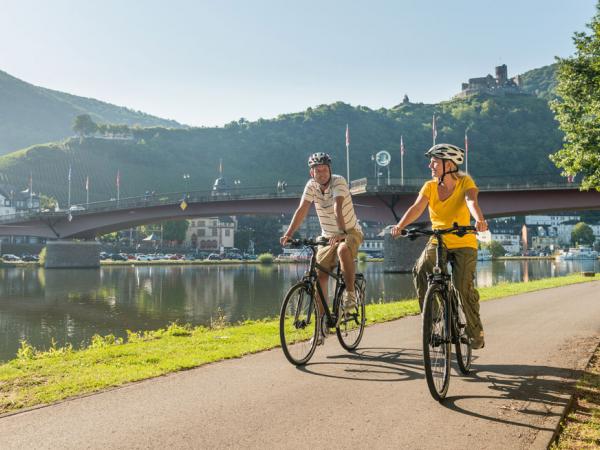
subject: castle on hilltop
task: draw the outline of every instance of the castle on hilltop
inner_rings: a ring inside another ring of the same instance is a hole
[[[505,64],[495,67],[495,78],[489,74],[485,77],[470,78],[467,83],[462,83],[462,91],[454,96],[456,98],[464,98],[471,95],[480,94],[486,94],[503,96],[508,94],[527,95],[521,88],[522,84],[521,76],[519,75],[509,79],[507,73],[507,67]]]

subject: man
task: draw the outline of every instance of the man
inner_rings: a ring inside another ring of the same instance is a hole
[[[331,158],[327,153],[313,153],[308,160],[311,179],[307,182],[299,205],[286,232],[280,239],[281,246],[285,245],[305,219],[313,202],[315,203],[316,210],[322,230],[322,235],[329,240],[327,245],[320,247],[317,253],[317,262],[323,267],[331,271],[339,259],[345,282],[348,287],[354,286],[355,278],[355,271],[354,260],[357,256],[358,249],[363,240],[363,235],[355,213],[347,182],[343,177],[331,174]],[[357,306],[354,288],[345,290],[342,305],[344,313],[352,311]],[[319,284],[327,300],[328,274],[319,270]],[[317,302],[321,318],[323,315],[321,304]],[[322,326],[322,331],[326,332],[326,327]],[[320,337],[319,344],[323,343]]]
[[[471,216],[475,219],[475,226],[478,232],[486,231],[488,226],[478,203],[478,189],[471,177],[460,171],[458,167],[464,162],[464,150],[451,144],[439,144],[430,148],[425,155],[430,159],[429,163],[432,179],[424,184],[416,200],[391,231],[392,236],[398,237],[406,227],[419,218],[428,206],[432,229],[443,229],[452,227],[454,222],[460,225],[469,225]],[[452,281],[460,297],[467,319],[467,334],[472,339],[472,349],[480,349],[484,347],[484,334],[479,312],[479,294],[474,285],[474,278],[477,261],[477,242],[475,234],[468,234],[461,237],[449,233],[444,239],[444,258],[450,260],[452,267]],[[427,274],[432,272],[436,257],[436,242],[432,239],[428,244],[413,269],[413,277],[421,309],[427,288]]]

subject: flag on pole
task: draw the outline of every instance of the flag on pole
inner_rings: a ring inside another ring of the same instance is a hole
[[[350,144],[349,127],[347,123],[346,128],[346,133],[345,135],[346,143],[347,148]]]
[[[89,176],[86,176],[85,189],[87,191],[89,191]]]
[[[403,156],[405,153],[405,149],[403,141],[403,136],[401,136],[400,149],[401,156]]]
[[[120,186],[120,170],[118,169],[116,177],[116,185],[118,189]]]
[[[435,114],[433,114],[432,125],[432,130],[433,144],[435,145],[436,140],[437,136],[437,134],[436,119]]]
[[[464,136],[465,142],[465,154],[468,155],[468,138],[467,131],[465,131],[465,138]]]

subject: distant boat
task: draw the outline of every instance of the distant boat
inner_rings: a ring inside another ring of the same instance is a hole
[[[593,260],[598,258],[598,252],[593,250],[590,246],[578,246],[580,247],[569,248],[569,251],[561,251],[556,257],[557,260]]]
[[[480,261],[488,261],[492,259],[492,256],[489,250],[485,248],[481,248],[483,249],[479,249],[477,255],[477,260]]]

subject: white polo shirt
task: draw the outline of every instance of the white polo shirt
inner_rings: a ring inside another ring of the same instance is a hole
[[[320,186],[314,179],[310,179],[305,186],[302,199],[314,203],[322,230],[322,235],[326,237],[331,237],[342,232],[338,227],[334,210],[335,197],[344,197],[342,210],[346,231],[353,229],[358,231],[362,231],[356,217],[348,185],[346,181],[342,176],[332,174],[330,182],[325,192],[321,191]]]

